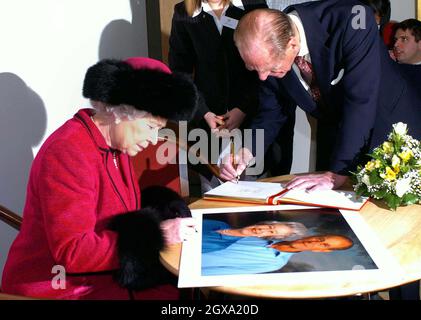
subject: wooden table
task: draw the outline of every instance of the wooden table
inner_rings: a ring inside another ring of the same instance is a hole
[[[347,281],[347,279],[337,279],[330,281],[321,277],[303,285],[270,285],[235,287],[212,287],[211,290],[231,294],[265,298],[316,298],[346,296],[363,293],[379,291],[421,279],[421,204],[398,208],[396,212],[390,211],[382,202],[374,201],[366,204],[359,213],[378,237],[382,243],[401,265],[404,272],[403,278],[398,280],[393,278],[374,279],[370,281]],[[161,252],[161,261],[168,270],[174,274],[178,275],[182,244],[178,244],[169,247],[166,251]],[[198,200],[190,205],[191,209],[230,207],[240,206],[234,203],[202,200]],[[277,182],[284,182],[289,180],[292,176],[283,176],[268,179],[264,181]]]

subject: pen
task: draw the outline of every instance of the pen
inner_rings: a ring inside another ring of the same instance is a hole
[[[234,169],[236,169],[235,156],[235,149],[234,138],[232,135],[230,138],[230,154],[232,158],[232,165]],[[237,184],[239,180],[239,176],[237,172],[236,178],[236,182]]]

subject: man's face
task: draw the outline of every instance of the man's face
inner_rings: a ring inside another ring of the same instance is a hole
[[[421,41],[417,42],[410,29],[405,30],[398,29],[395,34],[394,53],[397,59],[401,63],[409,64],[413,64],[421,62]]]
[[[255,71],[258,73],[259,79],[263,81],[267,79],[268,76],[271,76],[279,78],[283,78],[291,69],[293,63],[298,51],[294,49],[291,45],[288,45],[286,50],[277,57],[273,57],[270,53],[270,51],[262,45],[257,45],[252,49],[248,49],[247,52],[240,52],[241,55],[247,69],[251,71]]]
[[[312,236],[292,241],[288,241],[276,243],[271,245],[271,247],[284,252],[299,252],[303,251],[324,252],[329,252],[333,250],[343,249],[348,247],[353,243],[348,239],[341,236],[328,235],[326,236]]]

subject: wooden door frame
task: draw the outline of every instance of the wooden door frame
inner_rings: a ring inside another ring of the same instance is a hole
[[[146,6],[147,28],[149,57],[160,60],[167,63],[168,53],[168,41],[171,28],[171,23],[174,5],[183,0],[145,0]]]
[[[419,20],[421,20],[421,0],[417,0],[416,3],[416,18]]]

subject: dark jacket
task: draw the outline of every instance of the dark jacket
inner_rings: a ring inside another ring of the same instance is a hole
[[[357,20],[354,7],[362,5],[358,0],[325,0],[287,7],[287,13],[296,10],[303,23],[315,75],[322,94],[324,104],[316,104],[300,83],[295,73],[291,71],[282,79],[270,77],[261,85],[261,109],[251,127],[265,129],[265,146],[270,145],[286,120],[287,107],[293,102],[305,111],[326,122],[333,123],[336,129],[328,143],[334,147],[329,160],[329,170],[348,175],[350,170],[354,170],[360,156],[383,142],[392,128],[392,124],[400,121],[408,124],[410,134],[417,139],[421,139],[421,103],[420,94],[416,91],[411,79],[405,75],[404,69],[390,59],[387,50],[378,34],[378,30],[370,8],[366,7],[365,28],[354,28],[353,23]]]

